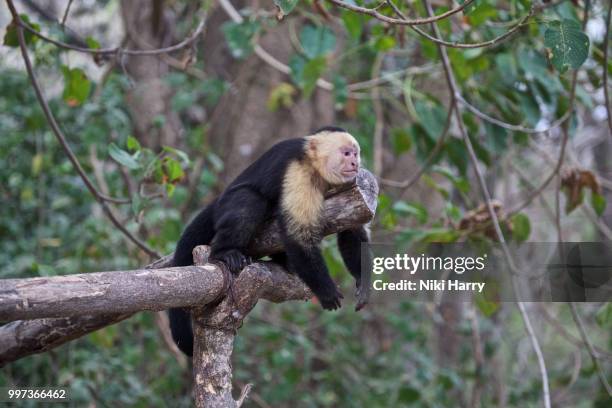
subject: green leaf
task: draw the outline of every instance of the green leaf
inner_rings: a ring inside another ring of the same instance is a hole
[[[99,42],[94,38],[90,36],[89,36],[85,39],[87,46],[91,49],[100,49],[101,47]]]
[[[82,69],[78,68],[70,68],[64,65],[61,68],[64,78],[64,86],[63,99],[71,107],[77,106],[83,103],[89,95],[91,88],[91,83]]]
[[[400,388],[398,395],[398,402],[402,403],[407,404],[413,403],[421,399],[421,395],[420,391],[416,388],[406,385],[405,385]]]
[[[304,93],[306,98],[309,97],[316,86],[316,82],[326,69],[327,63],[326,59],[324,57],[321,57],[310,60],[305,66],[304,69]]]
[[[112,143],[109,146],[109,153],[112,158],[117,162],[122,165],[130,169],[136,169],[140,167],[140,164],[134,157],[124,150],[120,149],[116,144]]]
[[[6,28],[3,44],[10,47],[18,47],[19,45],[18,37],[17,32],[17,26],[13,20]],[[25,43],[28,45],[32,44],[38,40],[38,37],[30,32],[24,29],[24,35]],[[36,31],[40,31],[40,25],[32,22],[31,23],[29,17],[25,14],[19,14],[22,21],[31,27]]]
[[[513,236],[516,241],[521,242],[525,241],[529,236],[531,231],[530,222],[529,218],[523,213],[518,213],[511,218],[512,227],[513,229]]]
[[[467,15],[474,11],[475,10],[484,3],[485,0],[474,0],[471,4],[467,5],[463,10],[463,15]],[[459,0],[459,4],[463,4],[467,1],[465,0]]]
[[[139,151],[141,148],[141,146],[139,142],[136,138],[131,135],[129,135],[127,139],[127,143],[126,143],[128,150],[135,152],[135,151]]]
[[[246,20],[241,23],[227,22],[222,25],[222,30],[231,52],[232,56],[235,58],[241,59],[246,57],[254,50],[254,43],[253,39],[255,35],[259,30],[260,26],[259,22]]]
[[[164,164],[168,181],[172,183],[178,181],[184,176],[184,172],[179,162],[169,157],[165,157]]]
[[[298,0],[274,0],[274,3],[278,8],[282,14],[280,16],[281,18],[286,15],[287,15],[294,9],[298,2]]]
[[[170,183],[166,183],[168,184],[165,184],[166,190],[166,194],[167,192],[168,197],[172,197],[176,188],[175,184]]]
[[[499,302],[495,301],[488,300],[483,294],[480,293],[475,296],[474,300],[477,307],[484,316],[489,317],[493,315],[499,308],[500,304]]]
[[[307,61],[301,56],[295,55],[289,60],[289,65],[291,68],[291,76],[293,80],[303,91],[304,97],[308,98],[314,90],[316,85],[317,80],[326,69],[326,61],[325,57],[320,57]]]
[[[310,60],[325,55],[334,50],[336,43],[336,38],[334,32],[327,28],[328,27],[320,26],[316,27],[311,25],[305,25],[300,32],[300,41],[305,54]]]
[[[449,229],[439,228],[435,228],[428,230],[424,231],[423,235],[420,240],[421,241],[426,243],[428,242],[449,243],[454,242],[458,239],[460,235],[458,231]]]
[[[395,212],[401,215],[408,215],[413,216],[422,224],[426,223],[428,219],[428,214],[427,210],[423,205],[416,203],[408,203],[404,201],[397,201],[392,207]]]
[[[448,179],[458,190],[464,193],[469,193],[470,185],[467,179],[463,177],[457,176],[449,169],[441,166],[432,166],[432,173],[437,173],[442,175]]]
[[[188,166],[191,162],[188,155],[184,151],[168,146],[163,146],[164,147],[162,149],[166,152],[176,155],[184,164],[186,166]]]
[[[32,157],[31,167],[31,171],[33,176],[36,177],[39,175],[43,165],[43,155],[40,153],[38,153]]]
[[[445,212],[449,218],[450,218],[455,221],[459,221],[462,217],[462,214],[460,208],[454,205],[450,202],[446,202],[445,207]]]
[[[413,142],[411,134],[404,128],[394,128],[391,132],[391,141],[395,155],[399,155],[410,150],[412,146]]]
[[[595,316],[595,320],[600,327],[607,329],[612,329],[612,302],[607,302],[598,310]]]
[[[224,163],[222,159],[219,156],[212,152],[208,152],[206,156],[207,159],[211,165],[214,171],[218,172],[222,171],[224,167]]]
[[[360,14],[351,11],[345,10],[342,14],[342,20],[345,27],[350,36],[354,39],[359,39],[361,35],[363,26],[363,18]]]
[[[437,101],[433,101],[429,99],[422,99],[415,102],[415,110],[421,124],[431,139],[435,141],[439,138],[444,128],[447,114]]]
[[[348,94],[349,94],[347,81],[343,76],[336,75],[333,79],[333,92],[335,104],[336,109],[341,109],[346,103],[348,99]]]
[[[592,196],[591,203],[594,210],[598,216],[602,216],[606,208],[607,204],[606,198],[602,194],[598,194],[594,192],[593,191]]]
[[[396,43],[395,38],[391,36],[384,35],[377,38],[374,45],[375,49],[381,52],[384,52],[389,50],[395,47]]]
[[[561,21],[554,21],[548,24],[548,27],[544,35],[544,45],[550,49],[550,53],[549,57],[553,66],[561,73],[565,72],[569,68],[577,69],[583,64],[588,55],[590,41],[588,36],[582,32],[580,24],[573,20],[565,19]]]
[[[294,86],[288,83],[283,82],[272,89],[268,98],[267,105],[269,111],[274,112],[281,108],[288,109],[292,107],[294,102],[293,97],[296,92]]]
[[[469,22],[474,26],[478,26],[496,17],[498,13],[498,8],[492,6],[492,5],[484,3],[485,4],[478,5],[470,14],[468,18]]]

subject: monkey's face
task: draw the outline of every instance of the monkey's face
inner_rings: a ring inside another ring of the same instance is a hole
[[[360,165],[360,155],[359,146],[354,143],[347,143],[340,146],[334,151],[330,152],[327,162],[327,173],[332,175],[330,182],[334,184],[339,184],[351,182],[356,178]]]
[[[345,132],[330,132],[324,131],[308,137],[308,153],[316,170],[317,170],[324,180],[331,184],[342,184],[354,181],[358,173],[360,165],[360,148],[358,143],[353,136]]]

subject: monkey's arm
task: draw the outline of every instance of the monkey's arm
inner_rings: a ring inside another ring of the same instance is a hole
[[[355,307],[357,311],[363,308],[368,302],[370,293],[371,281],[371,272],[370,268],[371,262],[371,253],[369,245],[369,235],[365,226],[355,229],[342,231],[337,234],[338,247],[344,262],[347,268],[356,281],[357,291],[357,302]]]
[[[318,299],[324,309],[331,310],[335,310],[341,306],[340,299],[344,298],[339,291],[335,283],[330,276],[323,258],[321,251],[318,247],[304,247],[289,237],[285,237],[285,247],[288,265],[290,271],[297,274],[304,283],[311,289]]]

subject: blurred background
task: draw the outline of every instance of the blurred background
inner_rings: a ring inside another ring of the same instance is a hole
[[[372,231],[374,242],[398,241],[407,248],[414,243],[496,239],[464,137],[470,140],[508,242],[612,241],[612,129],[604,93],[605,79],[612,69],[605,47],[609,29],[610,1],[477,0],[437,24],[439,34],[426,25],[417,26],[422,33],[323,0],[103,1],[14,1],[23,21],[60,45],[28,33],[25,38],[39,84],[72,150],[101,195],[119,198],[107,201],[111,213],[142,246],[115,227],[77,173],[48,125],[24,66],[7,3],[0,4],[0,196],[0,279],[134,269],[172,251],[185,224],[245,167],[278,140],[305,135],[326,124],[344,127],[361,142],[364,164],[379,177],[381,192]],[[378,302],[359,313],[353,312],[353,281],[342,264],[333,239],[324,241],[325,256],[333,277],[342,284],[346,299],[340,312],[326,313],[315,303],[259,304],[246,319],[234,345],[234,388],[254,383],[247,407],[351,407],[542,406],[542,375],[517,304],[488,302]],[[164,316],[145,312],[45,353],[27,357],[0,369],[0,386],[65,386],[71,389],[74,406],[191,406],[191,370],[164,338]],[[612,378],[612,307],[609,302],[574,305],[585,329],[581,334],[568,304],[525,304],[546,364],[552,404],[561,407],[610,407],[612,402],[604,383]],[[383,2],[345,1],[348,5],[376,10],[386,16],[411,19],[427,16],[426,3],[439,15],[462,4],[444,0]],[[450,89],[438,45],[423,34],[442,38],[457,90]],[[135,55],[128,50],[158,49],[180,44],[170,52]],[[70,48],[117,49],[103,53],[82,52]]]

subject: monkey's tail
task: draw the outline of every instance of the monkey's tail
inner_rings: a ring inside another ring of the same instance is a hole
[[[200,212],[192,222],[188,226],[181,237],[177,245],[173,260],[173,266],[187,266],[193,264],[193,260],[192,251],[196,246],[210,244],[214,236],[214,227],[213,210],[215,202],[213,202]],[[172,336],[179,349],[187,355],[192,357],[193,351],[193,333],[190,314],[187,309],[179,308],[173,308],[168,311],[170,324],[170,328]]]

